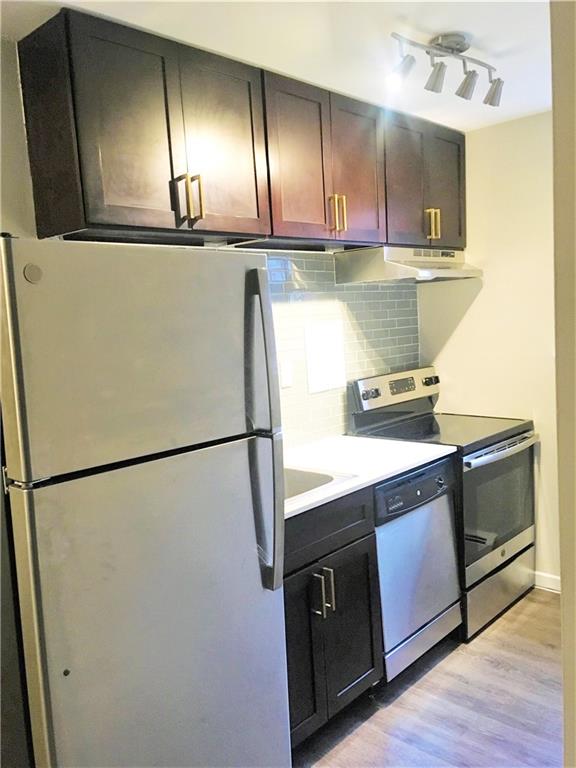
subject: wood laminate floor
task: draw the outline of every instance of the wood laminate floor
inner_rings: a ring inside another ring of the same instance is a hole
[[[540,590],[534,590],[468,645],[446,640],[389,685],[379,685],[356,701],[294,751],[294,768],[322,767],[327,768],[431,768],[437,766],[497,768],[562,766],[562,706],[560,648],[560,608],[558,595]]]

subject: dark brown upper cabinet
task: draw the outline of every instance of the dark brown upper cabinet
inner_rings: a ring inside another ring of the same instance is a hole
[[[408,115],[388,112],[386,116],[385,138],[386,142],[386,179],[388,243],[398,245],[465,248],[465,138],[461,133]]]
[[[436,209],[436,240],[432,240],[433,246],[464,248],[466,243],[465,190],[465,138],[463,134],[439,125],[428,124],[427,135],[427,206]]]
[[[269,234],[270,226],[261,72],[257,69],[232,60],[182,46],[180,52],[181,87],[187,162],[187,171],[190,176],[190,187],[192,214],[192,229],[199,231],[215,231],[237,233]]]
[[[386,236],[384,190],[384,150],[383,117],[380,109],[291,79],[266,73],[266,106],[272,210],[273,234],[281,236],[375,242],[383,242]]]
[[[133,227],[177,228],[172,191],[174,175],[185,165],[182,116],[180,99],[177,48],[166,40],[73,11],[63,11],[18,44],[38,234],[42,237],[84,229],[92,225],[113,225]]]
[[[265,93],[273,235],[292,237],[328,239],[335,236],[335,200],[333,194],[331,133],[330,128],[330,104],[328,92],[294,80],[265,72]]]
[[[79,238],[193,243],[211,233],[238,239],[272,236],[288,239],[464,248],[465,237],[464,135],[447,128],[392,112],[303,83],[74,10],[63,10],[20,42],[18,48],[38,237],[62,235]]]
[[[353,241],[386,242],[386,222],[384,160],[384,112],[378,107],[335,94],[330,94],[331,118],[333,183],[337,196],[339,238]]]
[[[260,70],[75,11],[63,11],[19,43],[23,91],[38,233],[42,237],[84,230],[170,230],[266,234],[270,232],[261,77]]]

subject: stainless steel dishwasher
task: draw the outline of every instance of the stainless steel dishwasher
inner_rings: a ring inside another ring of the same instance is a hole
[[[448,459],[384,483],[376,488],[376,532],[383,629],[386,676],[389,681],[462,623],[455,533],[454,504],[455,471],[452,460]]]

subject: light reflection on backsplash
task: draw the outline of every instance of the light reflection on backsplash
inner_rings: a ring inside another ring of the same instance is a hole
[[[417,297],[416,286],[403,284],[334,285],[334,256],[322,253],[269,255],[268,262],[281,381],[282,418],[286,443],[295,444],[345,432],[347,415],[346,389],[342,386],[310,394],[306,348],[307,331],[310,339],[310,329],[342,327],[343,349],[326,338],[326,349],[322,350],[323,359],[343,355],[345,372],[348,381],[358,378],[417,366],[419,359]]]

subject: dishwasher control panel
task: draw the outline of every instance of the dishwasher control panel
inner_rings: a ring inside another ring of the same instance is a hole
[[[451,490],[455,481],[455,472],[452,459],[444,459],[424,469],[413,471],[377,486],[375,492],[376,525],[381,525],[389,520],[420,506]]]

